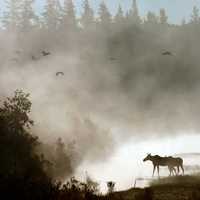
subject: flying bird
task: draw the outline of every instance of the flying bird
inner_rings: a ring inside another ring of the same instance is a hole
[[[64,72],[58,72],[57,71],[56,76],[61,76],[59,75],[64,76]]]
[[[169,56],[173,56],[173,54],[169,51],[164,51],[162,54],[162,55],[167,56],[168,55]]]
[[[47,56],[51,54],[50,52],[42,51],[42,55],[45,56]]]

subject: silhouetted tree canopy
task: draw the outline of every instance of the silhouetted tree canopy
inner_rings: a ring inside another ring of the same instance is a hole
[[[39,177],[45,177],[45,173],[43,170],[43,162],[40,158],[35,152],[35,148],[39,142],[37,137],[30,134],[29,130],[33,123],[29,116],[31,109],[31,103],[28,98],[30,94],[26,94],[20,90],[16,90],[13,98],[7,98],[3,103],[3,104],[0,108],[0,158],[1,162],[0,169],[0,176],[8,175],[21,176],[27,176],[36,178]]]

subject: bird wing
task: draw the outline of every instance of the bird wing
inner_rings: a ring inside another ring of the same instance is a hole
[[[64,75],[64,73],[62,72],[58,72],[56,73],[57,77],[59,75]]]

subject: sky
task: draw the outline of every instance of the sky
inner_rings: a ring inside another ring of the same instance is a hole
[[[141,16],[145,16],[148,10],[149,11],[153,11],[157,13],[158,15],[160,7],[161,8],[165,8],[168,14],[170,23],[180,23],[184,17],[187,21],[190,17],[192,10],[193,6],[196,6],[200,8],[200,0],[137,0],[140,13]],[[112,13],[114,14],[115,13],[117,9],[120,3],[124,11],[127,11],[130,7],[132,3],[132,0],[104,0],[107,5]],[[75,6],[76,4],[76,9],[79,15],[81,15],[80,14],[82,10],[83,0],[74,0]],[[97,13],[98,9],[98,6],[101,1],[102,0],[89,0],[91,5]],[[36,0],[36,5],[35,3],[36,10],[41,11],[43,7],[45,1],[43,0]],[[5,5],[5,0],[0,0],[0,4],[1,10],[3,10]],[[63,1],[64,0],[60,0],[62,4]]]

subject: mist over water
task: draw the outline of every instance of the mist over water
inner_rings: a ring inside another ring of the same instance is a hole
[[[151,161],[143,162],[144,157],[146,157],[147,153],[151,153],[152,155],[171,156],[177,157],[178,156],[182,157],[184,161],[185,174],[187,175],[199,172],[199,168],[200,156],[191,152],[199,152],[199,136],[192,133],[189,137],[187,134],[183,133],[182,136],[178,136],[161,138],[152,138],[146,141],[144,140],[136,144],[134,139],[120,146],[110,158],[107,162],[95,163],[89,163],[86,161],[81,164],[76,171],[76,175],[82,180],[85,180],[86,169],[94,179],[100,183],[101,190],[105,192],[107,191],[106,183],[111,180],[116,182],[116,190],[125,190],[134,186],[135,182],[137,187],[144,187],[148,186],[151,181],[152,176],[153,166]],[[168,169],[165,167],[160,167],[160,177],[168,177],[169,173]],[[157,179],[157,171],[154,178]]]
[[[66,14],[71,21],[66,20],[64,14],[62,22],[57,22],[47,13],[36,26],[28,25],[29,30],[21,30],[18,24],[14,29],[2,28],[0,35],[0,94],[3,99],[12,94],[14,90],[21,89],[31,94],[32,108],[32,117],[35,122],[32,132],[40,137],[44,143],[53,144],[58,137],[62,137],[65,144],[73,146],[72,161],[74,171],[86,163],[96,163],[100,165],[108,161],[120,147],[126,145],[127,141],[133,140],[133,144],[151,138],[172,137],[176,134],[181,136],[182,132],[189,134],[199,132],[199,122],[200,116],[199,97],[200,75],[199,39],[200,27],[193,17],[189,23],[177,26],[168,24],[164,15],[159,18],[150,12],[143,22],[134,4],[128,18],[122,15],[112,19],[103,3],[102,5],[100,18],[93,20],[81,25],[73,21],[73,15]],[[50,52],[49,56],[43,56],[42,51]],[[166,51],[170,51],[172,55],[162,55]],[[63,75],[57,76],[56,72],[63,72]],[[147,145],[143,151],[150,151]],[[139,163],[132,168],[138,168]],[[68,8],[73,11],[69,3]],[[125,166],[118,170],[123,171]]]

